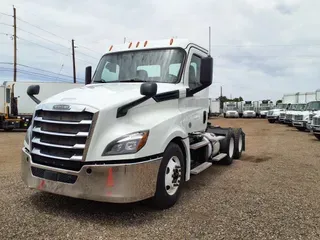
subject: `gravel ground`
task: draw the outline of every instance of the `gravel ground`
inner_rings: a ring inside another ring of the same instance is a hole
[[[185,185],[180,200],[173,208],[163,211],[155,211],[142,204],[131,204],[123,205],[107,204],[58,196],[27,189],[20,179],[20,151],[25,133],[14,132],[10,133],[0,132],[0,142],[2,150],[0,156],[0,239],[191,239],[320,239],[320,200],[319,196],[320,166],[320,142],[310,135],[279,124],[268,124],[266,120],[256,119],[218,119],[213,122],[222,126],[242,127],[247,135],[247,150],[240,159],[230,166],[221,166],[215,165],[199,175],[194,177]]]

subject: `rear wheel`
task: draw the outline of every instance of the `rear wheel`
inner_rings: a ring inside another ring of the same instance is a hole
[[[233,158],[236,159],[240,159],[242,154],[243,147],[242,130],[241,128],[236,128],[234,129],[235,143],[235,147],[234,154]]]
[[[185,163],[184,156],[181,149],[178,144],[171,142],[167,147],[164,153],[163,158],[161,162],[158,174],[157,184],[156,191],[155,195],[152,200],[152,205],[159,209],[165,209],[169,208],[175,204],[179,198],[181,187],[184,181],[185,177]]]
[[[228,165],[232,164],[235,150],[235,135],[234,133],[230,128],[224,139],[220,141],[220,152],[222,153],[226,153],[227,155],[225,158],[218,162],[224,165]]]

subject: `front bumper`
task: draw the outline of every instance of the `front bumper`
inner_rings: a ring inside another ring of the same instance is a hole
[[[284,123],[291,125],[292,123],[292,119],[286,119],[285,118]]]
[[[311,133],[315,134],[316,135],[320,135],[320,126],[312,126],[311,129]]]
[[[24,147],[22,151],[21,163],[22,179],[26,185],[30,188],[52,193],[71,197],[91,200],[104,202],[119,203],[126,203],[139,201],[154,196],[156,188],[158,172],[162,157],[157,158],[143,162],[126,164],[83,165],[79,172],[67,170],[36,164],[32,162],[32,157]]]
[[[302,127],[306,128],[307,126],[307,122],[305,121],[293,121],[292,124],[294,127]]]
[[[256,118],[256,115],[251,114],[253,115],[249,114],[243,114],[243,116],[241,117],[246,118]]]
[[[237,114],[226,114],[226,117],[229,118],[239,118],[239,115]]]
[[[267,119],[272,119],[277,120],[279,116],[267,115]]]

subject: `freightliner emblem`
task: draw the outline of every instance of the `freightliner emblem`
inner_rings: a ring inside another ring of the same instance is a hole
[[[68,105],[60,104],[58,105],[54,105],[53,108],[55,110],[69,110],[72,108]]]

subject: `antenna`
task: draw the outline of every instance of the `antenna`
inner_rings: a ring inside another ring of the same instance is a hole
[[[211,56],[211,28],[209,25],[209,56]]]

